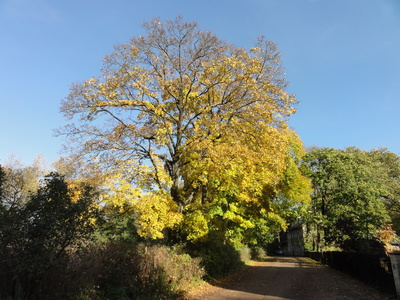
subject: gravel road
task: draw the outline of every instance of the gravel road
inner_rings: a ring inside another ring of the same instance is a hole
[[[380,292],[346,275],[307,258],[297,257],[271,257],[261,262],[253,262],[247,267],[219,286],[209,286],[206,290],[200,293],[189,295],[189,300],[236,300],[240,299],[249,300],[257,300],[261,299],[266,300],[315,300],[352,299],[356,300],[365,299],[379,300],[390,299],[396,299],[395,295],[385,294]]]

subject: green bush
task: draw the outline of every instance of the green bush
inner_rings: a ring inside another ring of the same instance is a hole
[[[259,260],[265,258],[267,254],[266,253],[264,249],[260,247],[252,247],[251,250],[251,259],[254,260]]]
[[[201,258],[201,263],[204,267],[206,271],[208,277],[213,278],[218,278],[231,272],[237,269],[243,265],[243,261],[241,260],[240,253],[235,247],[228,243],[224,243],[218,239],[213,239],[210,237],[207,241],[194,243],[188,246],[189,251],[193,256]]]

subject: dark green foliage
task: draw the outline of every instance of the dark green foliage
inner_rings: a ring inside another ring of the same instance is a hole
[[[132,295],[137,295],[140,291],[140,286],[135,282],[135,278],[139,272],[139,258],[137,257],[134,244],[127,242],[110,242],[103,245],[101,244],[94,245],[86,252],[86,256],[81,260],[79,265],[82,270],[86,270],[86,274],[83,279],[87,284],[86,297],[90,299],[134,299]]]
[[[390,216],[393,229],[400,235],[400,157],[396,154],[391,152],[384,148],[375,150],[370,152],[370,157],[379,164],[381,177],[384,182],[384,192],[382,193],[383,199],[382,199]]]
[[[100,219],[101,219],[101,227],[96,233],[97,238],[102,241],[106,240],[123,241],[131,241],[129,242],[137,241],[137,242],[145,240],[138,235],[137,230],[135,223],[135,216],[128,207],[125,212],[121,212],[119,207],[117,210],[110,207],[106,206],[102,211]]]
[[[95,221],[99,219],[96,200],[97,195],[91,187],[84,184],[75,183],[69,187],[61,175],[53,173],[44,178],[42,187],[19,205],[7,206],[0,202],[0,245],[1,249],[0,266],[0,299],[119,299],[182,299],[183,291],[200,279],[205,275],[198,259],[194,259],[177,247],[173,248],[140,243],[134,224],[134,220],[131,214],[119,214],[111,210],[104,213],[100,223]],[[0,167],[0,193],[4,174]],[[97,234],[92,233],[98,223]]]
[[[379,162],[371,158],[370,153],[356,148],[349,148],[345,150],[325,149],[316,149],[306,155],[302,166],[304,174],[308,176],[312,181],[313,188],[312,201],[306,218],[309,225],[314,224],[314,228],[323,232],[316,235],[319,240],[314,242],[315,246],[322,243],[322,237],[324,246],[338,246],[344,249],[353,250],[358,241],[375,238],[377,230],[389,221],[388,214],[382,200],[386,192],[385,177]]]
[[[45,185],[27,202],[24,212],[28,218],[26,234],[29,242],[29,247],[33,250],[48,254],[48,258],[55,259],[63,255],[69,246],[78,245],[94,228],[94,221],[97,216],[94,201],[95,196],[91,187],[83,185],[79,189],[80,195],[74,200],[72,194],[63,178],[57,174],[51,174],[45,178]]]
[[[267,249],[269,246],[276,238],[285,226],[284,220],[275,215],[270,216],[266,213],[266,217],[255,221],[255,227],[248,230],[252,239],[256,240],[256,243],[249,243],[265,249]]]
[[[62,176],[54,173],[44,178],[43,186],[22,205],[9,208],[2,206],[0,220],[0,244],[2,256],[1,267],[2,272],[0,276],[5,287],[0,291],[4,297],[8,296],[17,299],[60,299],[63,291],[63,280],[55,281],[59,276],[67,268],[69,253],[76,251],[94,229],[93,221],[96,216],[96,209],[94,205],[95,194],[89,186],[79,186],[79,195],[70,191]]]
[[[260,260],[266,257],[267,253],[266,252],[263,248],[259,247],[250,247],[250,251],[251,259],[254,260]]]
[[[188,246],[188,250],[193,256],[201,258],[202,264],[204,267],[208,276],[212,278],[217,278],[227,274],[237,269],[243,265],[243,263],[240,256],[240,252],[232,245],[227,242],[225,242],[220,239],[212,234],[211,233],[206,241],[204,241],[195,243]]]

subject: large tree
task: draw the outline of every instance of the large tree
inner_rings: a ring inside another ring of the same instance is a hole
[[[62,103],[61,111],[73,122],[60,131],[69,136],[80,156],[92,163],[99,163],[112,174],[108,201],[115,203],[127,201],[135,204],[141,221],[140,226],[152,236],[160,236],[160,230],[186,218],[186,225],[198,230],[187,234],[200,235],[208,231],[211,216],[217,215],[226,222],[240,223],[243,228],[251,226],[243,219],[248,210],[270,209],[270,199],[265,193],[276,188],[283,179],[291,156],[295,155],[291,148],[293,144],[300,144],[295,134],[286,125],[287,118],[294,112],[295,98],[285,92],[286,84],[280,62],[280,55],[275,45],[261,37],[249,51],[224,42],[208,31],[201,31],[196,23],[185,23],[179,16],[176,20],[163,22],[157,19],[144,24],[145,36],[133,37],[129,43],[117,45],[114,53],[106,56],[101,76],[72,85],[70,93]]]
[[[379,169],[377,169],[384,184],[384,190],[382,194],[382,199],[391,218],[392,225],[394,230],[400,235],[400,157],[396,154],[392,152],[385,148],[379,148],[381,149],[376,149],[369,152],[369,156],[379,165]]]
[[[308,223],[317,225],[317,230],[321,230],[323,234],[317,236],[321,238],[317,244],[323,239],[323,246],[330,246],[334,245],[344,248],[356,249],[364,240],[377,238],[377,230],[390,221],[382,199],[387,193],[386,179],[380,162],[372,158],[370,153],[356,148],[338,149],[325,148],[311,150],[304,158],[302,167],[305,174],[311,179],[313,190]]]

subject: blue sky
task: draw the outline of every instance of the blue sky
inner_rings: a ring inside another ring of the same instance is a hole
[[[174,20],[177,15],[183,16],[185,20],[198,22],[201,29],[213,31],[219,38],[249,49],[258,36],[263,35],[278,45],[289,83],[289,92],[296,94],[299,101],[298,112],[290,119],[290,126],[296,130],[306,146],[341,148],[355,146],[365,150],[386,146],[390,151],[400,154],[400,0],[204,0],[200,1],[180,0],[68,0],[0,0],[0,163],[12,152],[26,163],[31,163],[34,157],[42,153],[50,164],[59,156],[63,139],[54,137],[53,130],[66,124],[59,110],[61,99],[67,96],[71,83],[87,79],[100,73],[103,57],[112,51],[115,44],[127,42],[131,37],[143,34],[141,25],[155,17]]]

